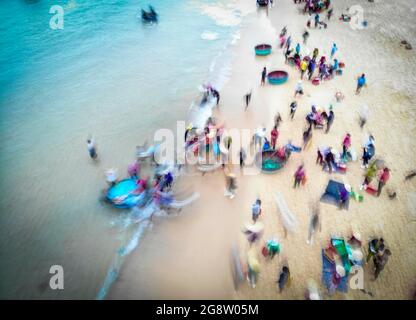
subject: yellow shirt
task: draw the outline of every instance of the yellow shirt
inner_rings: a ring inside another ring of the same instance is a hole
[[[302,71],[306,71],[307,67],[307,63],[304,61],[302,61],[300,66]]]

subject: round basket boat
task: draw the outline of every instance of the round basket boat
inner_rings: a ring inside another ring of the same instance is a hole
[[[283,168],[285,164],[285,162],[276,155],[277,150],[265,150],[267,151],[258,152],[255,157],[255,162],[256,166],[262,170],[262,172],[267,173],[274,173]]]
[[[124,179],[119,182],[108,190],[107,194],[107,198],[115,207],[120,208],[131,208],[138,204],[142,199],[144,194],[130,194],[137,188],[136,179]]]
[[[278,70],[277,71],[273,71],[271,72],[267,75],[269,83],[272,84],[281,84],[285,83],[288,79],[288,74],[286,71]]]
[[[265,56],[270,54],[272,50],[272,46],[268,44],[260,44],[255,47],[255,51],[256,55],[261,56]]]

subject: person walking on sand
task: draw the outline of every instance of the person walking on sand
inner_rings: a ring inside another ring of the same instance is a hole
[[[387,167],[383,169],[379,178],[379,181],[377,193],[377,197],[379,197],[383,188],[389,179],[390,177],[390,171]]]
[[[228,197],[232,200],[235,196],[236,190],[237,189],[236,176],[232,173],[230,173],[226,175],[226,190],[224,194],[224,196]]]
[[[294,188],[295,188],[301,185],[300,184],[306,177],[303,164],[302,163],[297,169],[294,175]]]
[[[246,105],[245,110],[246,111],[249,105],[251,99],[252,91],[251,89],[250,92],[247,93],[244,97]]]
[[[363,162],[361,168],[365,169],[369,168],[368,167],[369,160],[373,157],[372,156],[367,147],[363,147],[363,153],[362,158]]]
[[[309,33],[306,29],[305,31],[302,35],[303,39],[303,44],[306,45],[307,43],[307,41],[309,37]]]
[[[261,84],[262,86],[265,84],[266,74],[267,76],[267,71],[266,67],[264,67],[262,72],[261,79]]]
[[[330,127],[331,127],[334,120],[335,115],[334,114],[332,106],[330,106],[329,110],[329,114],[327,120],[327,125],[325,133],[328,133],[330,129]]]
[[[244,165],[245,165],[246,155],[244,148],[241,148],[239,154],[240,169],[243,169]]]
[[[291,44],[291,36],[290,34],[286,41],[286,48],[290,48]]]
[[[285,34],[280,34],[279,38],[280,46],[281,49],[285,46],[286,40]]]
[[[288,59],[293,50],[294,49],[287,48],[285,51],[285,61],[286,65],[288,63]]]
[[[312,138],[312,121],[309,125],[308,129],[303,132],[303,149],[305,150]]]
[[[295,48],[295,51],[297,55],[300,55],[300,52],[301,48],[299,43],[298,42]]]
[[[331,60],[335,54],[336,53],[338,49],[335,42],[334,44],[333,42],[333,45],[331,51]]]
[[[384,239],[382,238],[379,239],[375,238],[373,239],[371,239],[368,243],[368,254],[366,260],[367,264],[368,263],[370,259],[380,252],[382,252],[384,249]]]
[[[348,133],[347,133],[343,140],[342,146],[343,148],[342,158],[346,159],[348,150],[351,146],[351,135]]]
[[[333,8],[330,8],[327,13],[327,18],[329,22],[331,18],[333,13]]]
[[[321,230],[320,214],[319,203],[315,205],[314,205],[312,209],[312,213],[309,228],[309,230],[307,243],[309,244],[313,244],[313,236],[315,232],[319,229],[319,233]]]
[[[88,139],[87,142],[87,147],[90,157],[95,160],[97,159],[98,155],[97,155],[95,143],[93,139]]]
[[[381,252],[373,257],[374,267],[374,280],[376,280],[381,272],[384,268],[388,261],[390,254],[391,256],[391,251],[388,249],[386,249]]]
[[[357,83],[356,94],[359,94],[360,93],[363,86],[366,85],[366,81],[365,74],[363,74],[358,78]]]
[[[329,149],[325,156],[325,163],[328,167],[329,172],[331,175],[333,168],[336,168],[336,166],[333,152],[331,147],[329,147]]]
[[[295,93],[294,95],[295,99],[298,94],[303,95],[304,92],[303,91],[302,80],[299,80],[296,85],[295,88]]]
[[[315,28],[317,28],[319,24],[320,21],[320,17],[318,13],[316,13],[314,18],[315,24]]]
[[[277,128],[279,127],[280,123],[281,121],[282,123],[282,120],[281,116],[279,112],[277,112],[274,119],[274,124],[276,127]]]
[[[260,199],[256,199],[256,200],[252,206],[252,219],[254,223],[257,221],[262,212],[261,205],[261,201]]]
[[[316,63],[315,59],[311,59],[309,62],[308,67],[308,80],[311,80],[313,74],[316,67]]]
[[[290,104],[290,116],[291,120],[293,120],[297,107],[297,103],[298,102],[294,101]]]
[[[303,79],[304,74],[306,71],[308,67],[308,65],[307,61],[303,60],[302,61],[300,65],[301,75],[301,79]]]
[[[277,129],[277,126],[275,125],[272,130],[271,133],[271,145],[273,150],[275,150],[276,146],[276,143],[279,133]]]
[[[285,287],[288,283],[290,279],[290,271],[288,267],[287,266],[283,266],[282,270],[279,275],[277,282],[280,294],[282,292]]]
[[[319,54],[319,49],[318,48],[314,48],[313,53],[313,58],[312,56],[313,60],[317,61],[316,60]]]

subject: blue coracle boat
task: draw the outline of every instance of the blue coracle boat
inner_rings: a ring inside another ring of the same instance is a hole
[[[260,44],[255,47],[255,51],[256,55],[263,56],[269,55],[270,54],[272,50],[272,46],[268,44]]]
[[[281,84],[285,83],[288,79],[288,74],[286,71],[278,70],[277,71],[273,71],[271,72],[267,75],[269,83],[272,84]]]
[[[108,190],[107,194],[107,198],[115,207],[120,208],[131,208],[139,204],[144,200],[145,196],[145,192],[138,194],[130,194],[137,188],[136,179],[124,179],[119,182]]]

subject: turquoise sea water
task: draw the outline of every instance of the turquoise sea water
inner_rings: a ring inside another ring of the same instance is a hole
[[[99,290],[115,251],[123,240],[118,229],[112,226],[120,213],[99,203],[98,198],[105,185],[104,170],[113,167],[119,168],[120,177],[125,174],[126,167],[133,159],[135,147],[153,136],[154,130],[165,127],[174,129],[176,120],[186,120],[189,104],[198,96],[198,86],[208,80],[222,85],[226,66],[219,62],[228,60],[223,55],[238,30],[238,15],[222,5],[228,1],[178,1],[168,0],[152,1],[114,0],[32,1],[0,1],[0,213],[0,298],[94,298]],[[65,291],[48,291],[50,265],[63,265],[65,272]],[[145,26],[138,20],[141,7],[145,8],[151,3],[159,13],[160,21],[157,25]],[[53,30],[48,26],[52,15],[48,12],[52,5],[61,5],[64,9],[64,30]],[[91,162],[86,149],[86,140],[91,135],[97,140],[100,159],[97,165]]]

